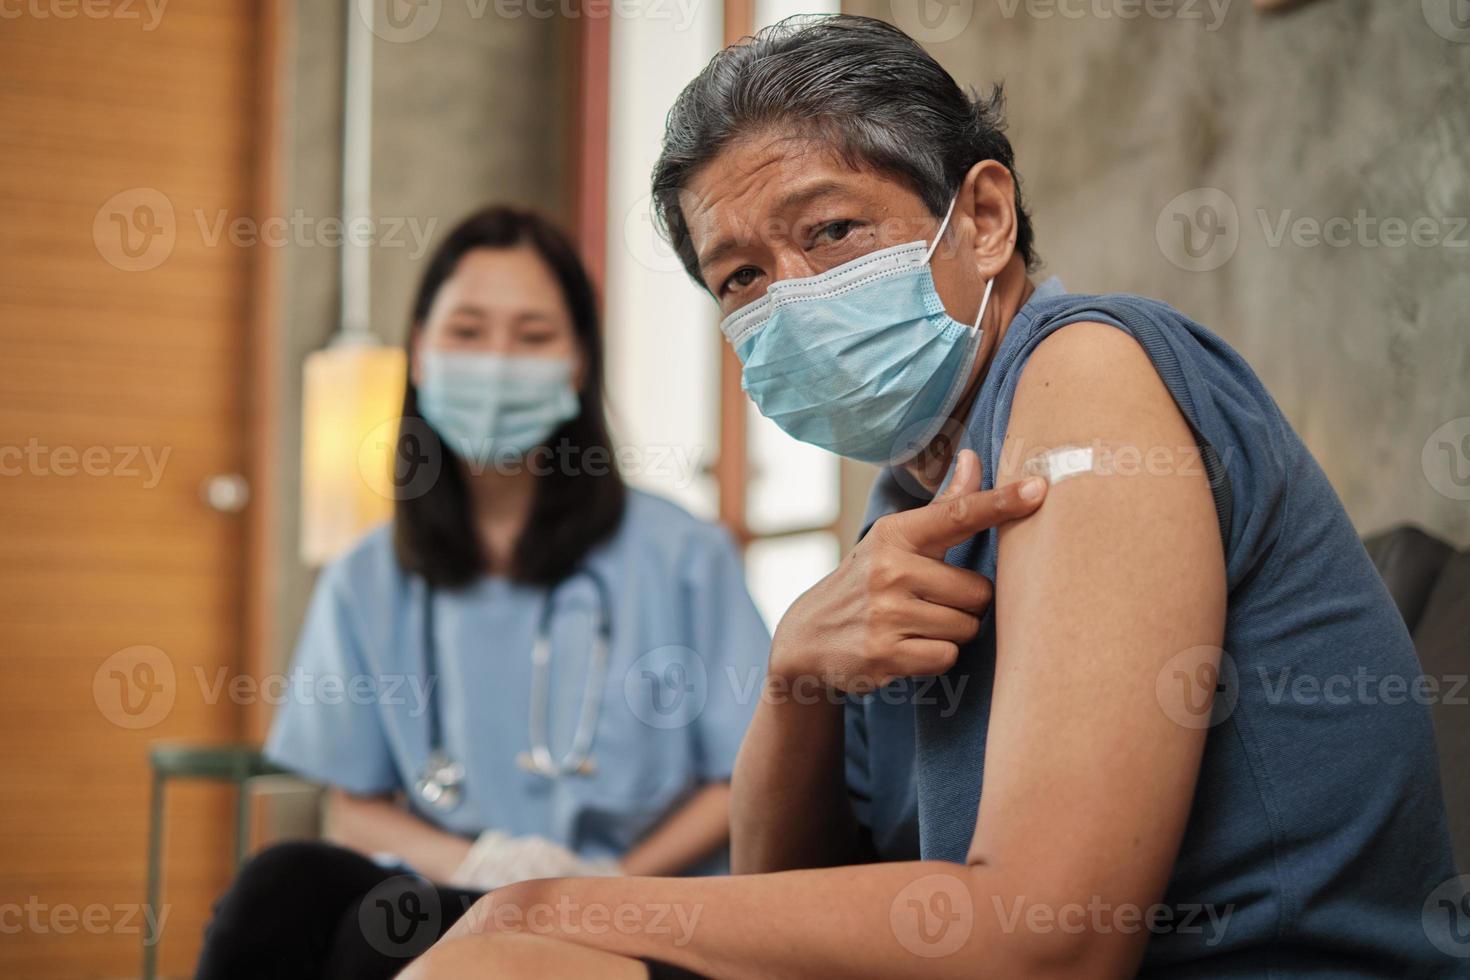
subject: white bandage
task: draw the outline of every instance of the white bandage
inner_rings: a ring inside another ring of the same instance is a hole
[[[583,876],[614,876],[622,873],[616,862],[609,860],[594,861],[582,858],[559,844],[538,836],[515,837],[500,831],[491,830],[481,834],[450,878],[449,884],[459,887],[488,890],[518,881],[537,878]]]
[[[1107,452],[1103,447],[1095,446],[1065,446],[1040,453],[1025,461],[1021,469],[1025,476],[1043,476],[1051,486],[1073,476],[1100,470]]]

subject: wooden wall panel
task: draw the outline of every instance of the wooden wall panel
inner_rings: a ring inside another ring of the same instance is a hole
[[[199,486],[211,474],[243,471],[253,250],[208,238],[213,221],[251,216],[257,190],[260,6],[246,0],[193,0],[164,6],[156,23],[145,4],[13,4],[0,31],[0,460],[0,833],[0,976],[75,977],[136,975],[140,960],[137,910],[143,901],[148,784],[145,750],[154,739],[225,740],[239,736],[244,712],[227,698],[211,701],[197,679],[240,670],[245,541],[242,516],[217,513],[200,502]],[[233,796],[220,786],[184,784],[170,792],[162,966],[166,974],[189,975],[209,905],[230,874]],[[163,650],[174,667],[171,710],[153,727],[132,731],[116,723],[94,694],[94,679],[109,655],[140,643]],[[172,251],[153,269],[131,269],[112,213],[98,211],[121,192],[121,222],[144,218],[134,205],[165,197],[173,210],[173,225],[153,214]],[[93,473],[82,472],[80,455],[91,449]],[[150,472],[143,451],[163,466]]]

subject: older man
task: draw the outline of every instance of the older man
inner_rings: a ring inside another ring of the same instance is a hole
[[[798,439],[888,466],[874,493],[872,528],[841,566],[793,605],[774,637],[768,685],[739,757],[732,814],[736,876],[726,879],[541,880],[493,892],[416,969],[428,973],[774,976],[1411,976],[1450,972],[1436,897],[1454,913],[1455,885],[1429,716],[1416,699],[1322,695],[1336,676],[1419,677],[1411,641],[1327,481],[1247,365],[1219,339],[1165,305],[1131,296],[1068,296],[1056,282],[1032,285],[1033,240],[995,98],[974,100],[909,37],[872,19],[841,17],[783,23],[717,57],[676,101],[654,177],[655,201],[687,269],[718,301],[756,406]],[[1029,473],[1050,478],[1045,505],[1017,521],[1041,495]]]

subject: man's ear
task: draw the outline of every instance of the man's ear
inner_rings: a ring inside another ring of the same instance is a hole
[[[993,279],[1007,265],[1015,250],[1017,227],[1014,177],[1006,167],[994,160],[983,160],[973,165],[962,184],[957,210],[961,219],[970,222],[972,231],[971,240],[976,268],[985,279]]]

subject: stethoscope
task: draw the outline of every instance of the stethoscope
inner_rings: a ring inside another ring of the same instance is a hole
[[[592,756],[602,694],[607,671],[611,605],[609,593],[603,578],[586,566],[570,574],[562,584],[581,573],[593,581],[598,594],[600,615],[595,634],[577,724],[569,750],[558,757],[550,749],[549,721],[551,692],[551,654],[550,629],[558,585],[546,597],[532,650],[532,675],[529,726],[530,750],[518,753],[516,761],[522,769],[552,780],[571,775],[590,776],[597,770]],[[436,696],[429,697],[427,707],[430,751],[413,790],[422,802],[438,810],[451,810],[462,802],[465,768],[445,750]],[[433,589],[424,588],[423,617],[426,678],[437,678],[437,653],[433,627]]]

